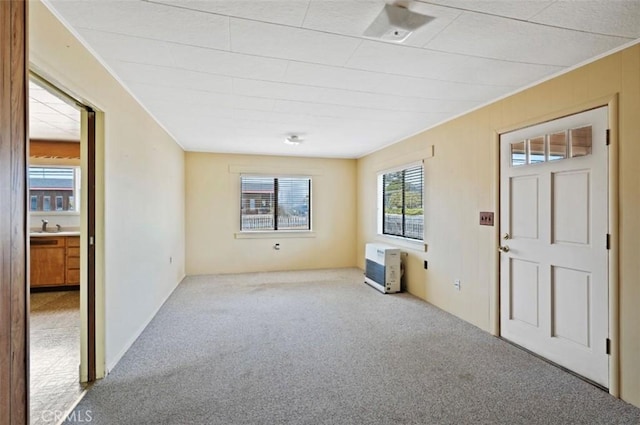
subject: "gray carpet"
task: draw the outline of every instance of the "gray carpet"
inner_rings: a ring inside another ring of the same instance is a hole
[[[72,414],[81,419],[89,412],[93,424],[499,424],[640,424],[640,410],[575,377],[408,294],[383,295],[362,283],[362,272],[356,269],[187,277],[110,375],[93,386]]]

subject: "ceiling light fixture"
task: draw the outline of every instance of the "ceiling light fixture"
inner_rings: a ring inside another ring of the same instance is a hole
[[[291,145],[299,145],[302,143],[303,139],[296,135],[291,135],[287,137],[286,138],[284,142],[285,143]]]
[[[409,10],[405,4],[385,4],[380,13],[365,31],[363,35],[369,38],[400,43],[406,40],[414,31],[435,18],[430,16],[420,14]]]

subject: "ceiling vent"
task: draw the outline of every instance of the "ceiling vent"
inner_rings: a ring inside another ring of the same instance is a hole
[[[370,38],[400,43],[406,40],[414,31],[435,18],[430,16],[420,14],[412,11],[402,5],[390,4],[387,3],[376,18],[365,31],[363,36]]]
[[[299,145],[302,143],[303,139],[298,136],[294,134],[287,137],[286,138],[284,142],[285,143],[291,145]]]

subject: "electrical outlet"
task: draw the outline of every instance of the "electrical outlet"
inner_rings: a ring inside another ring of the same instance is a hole
[[[456,279],[455,281],[454,279],[454,286],[457,291],[460,291],[461,289],[461,283],[460,279]]]
[[[424,269],[428,269],[428,261],[426,260],[424,260]]]

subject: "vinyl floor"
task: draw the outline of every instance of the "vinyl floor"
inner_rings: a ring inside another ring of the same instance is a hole
[[[73,405],[85,389],[79,382],[80,346],[80,309],[79,291],[57,291],[31,293],[30,338],[30,414],[32,425],[56,424]]]

